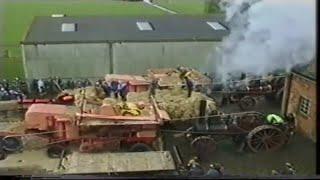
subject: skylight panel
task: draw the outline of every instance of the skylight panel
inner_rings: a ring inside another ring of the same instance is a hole
[[[151,24],[152,23],[146,22],[138,22],[136,23],[138,28],[139,28],[140,31],[153,31],[154,30]]]
[[[226,30],[226,28],[224,26],[217,22],[207,22],[208,25],[215,30]]]
[[[77,29],[77,24],[73,23],[63,23],[61,27],[61,31],[64,32],[75,32]]]

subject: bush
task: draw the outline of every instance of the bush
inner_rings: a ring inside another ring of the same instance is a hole
[[[219,1],[220,0],[207,0],[205,3],[205,13],[209,14],[214,13],[216,13],[220,11],[220,9],[218,5]]]

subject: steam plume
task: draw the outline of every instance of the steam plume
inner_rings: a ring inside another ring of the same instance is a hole
[[[275,70],[280,69],[290,70],[295,65],[303,63],[308,63],[315,55],[315,42],[316,38],[315,31],[316,25],[315,4],[315,0],[221,0],[220,5],[226,12],[226,19],[230,28],[230,35],[223,40],[222,46],[217,48],[214,56],[209,57],[219,59],[220,64],[217,69],[217,73],[222,79],[226,78],[227,74],[233,72],[238,71],[251,73],[255,75],[264,75]]]

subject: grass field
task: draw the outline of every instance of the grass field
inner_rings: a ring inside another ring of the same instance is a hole
[[[195,15],[203,15],[204,13],[205,6],[204,4],[204,0],[154,0],[153,2],[164,7],[165,7],[178,13],[188,14]],[[183,3],[180,2],[184,1],[183,2]]]
[[[52,14],[66,14],[69,16],[91,16],[100,15],[123,16],[146,16],[163,15],[167,13],[156,8],[150,6],[142,2],[130,2],[118,0],[0,0],[0,6],[3,11],[0,16],[2,24],[2,28],[0,31],[1,40],[0,45],[0,49],[4,44],[9,51],[9,55],[14,58],[0,62],[0,78],[12,78],[16,76],[23,76],[23,73],[21,59],[21,53],[19,45],[19,42],[22,41],[32,21],[35,16],[49,16]],[[154,2],[178,12],[179,14],[198,15],[205,15],[203,0],[176,0],[172,1],[164,0],[159,0]]]

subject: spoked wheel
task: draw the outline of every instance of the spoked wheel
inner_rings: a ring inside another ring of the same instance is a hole
[[[5,137],[2,139],[2,143],[3,149],[9,152],[15,152],[21,150],[23,148],[23,144],[20,138],[14,137],[7,136],[9,137]]]
[[[216,149],[216,142],[213,138],[206,136],[200,136],[196,138],[191,142],[191,145],[195,150],[199,158],[203,161],[209,160],[209,157],[213,155],[213,154]]]
[[[146,144],[142,143],[137,143],[135,144],[130,148],[130,152],[141,152],[152,151],[152,148]]]
[[[264,125],[257,127],[250,132],[247,137],[247,143],[249,148],[254,152],[269,151],[273,151],[278,149],[284,145],[286,141],[286,136],[280,129],[273,126],[267,125]]]
[[[256,102],[254,98],[250,96],[246,96],[242,98],[241,97],[239,104],[240,109],[243,110],[247,110],[255,106]]]

